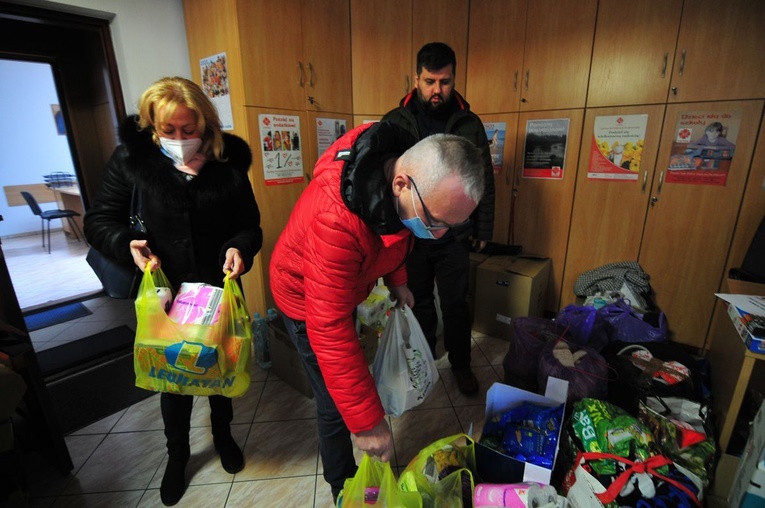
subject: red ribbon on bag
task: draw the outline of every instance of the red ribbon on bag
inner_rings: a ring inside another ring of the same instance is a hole
[[[575,463],[578,467],[583,461],[592,460],[611,459],[630,466],[609,485],[604,493],[596,493],[595,495],[605,504],[615,501],[617,497],[629,480],[632,474],[648,473],[652,476],[659,478],[679,489],[689,497],[697,506],[702,506],[697,497],[689,488],[675,480],[667,477],[655,471],[662,466],[673,464],[673,461],[665,456],[659,455],[652,456],[644,461],[635,462],[623,457],[616,455],[607,453],[587,452],[579,452]]]

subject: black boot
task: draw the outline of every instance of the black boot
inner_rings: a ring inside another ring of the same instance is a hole
[[[182,497],[186,489],[185,470],[190,457],[190,448],[189,439],[191,411],[193,402],[193,397],[161,393],[161,406],[163,421],[165,425],[164,433],[167,439],[168,461],[160,488],[160,494],[163,504],[167,506],[175,505]]]
[[[233,409],[231,399],[223,396],[210,396],[209,400],[211,411],[211,419],[212,431],[215,449],[220,457],[221,463],[224,470],[231,474],[237,473],[243,469],[244,465],[244,458],[241,450],[231,435],[230,424],[233,418]]]

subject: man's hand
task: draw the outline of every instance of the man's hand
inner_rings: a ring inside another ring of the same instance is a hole
[[[396,301],[396,308],[403,309],[404,305],[407,305],[410,309],[414,307],[414,298],[413,294],[405,284],[401,286],[393,287],[389,288],[390,294],[390,298]]]
[[[354,434],[355,442],[358,448],[372,457],[378,457],[383,462],[389,462],[392,457],[393,451],[393,441],[391,432],[387,420],[383,419],[372,429],[367,431]]]

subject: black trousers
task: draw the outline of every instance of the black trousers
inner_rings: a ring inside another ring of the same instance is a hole
[[[190,447],[189,443],[190,423],[193,401],[193,396],[165,393],[161,393],[160,400],[162,417],[164,422],[168,453],[171,460],[187,460],[190,456]],[[211,423],[213,436],[230,433],[230,424],[233,418],[233,407],[231,398],[218,395],[208,397],[211,410]]]
[[[437,341],[438,318],[434,294],[434,284],[437,284],[443,323],[444,346],[453,369],[469,369],[471,358],[471,321],[468,302],[469,280],[469,241],[428,242],[418,240],[408,258],[406,264],[409,288],[413,293],[415,301],[413,311],[434,353]]]

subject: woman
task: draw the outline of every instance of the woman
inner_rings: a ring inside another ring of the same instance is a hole
[[[122,144],[115,150],[105,170],[99,191],[84,218],[86,239],[94,248],[117,259],[134,263],[143,271],[149,261],[162,268],[175,289],[183,282],[202,282],[221,287],[227,271],[233,279],[249,270],[262,244],[259,212],[248,177],[252,156],[247,143],[238,137],[221,132],[220,121],[214,106],[197,85],[184,78],[170,77],[158,80],[144,92],[139,102],[139,114],[128,118],[120,125],[119,133]],[[189,433],[193,397],[161,393],[161,409],[167,441],[168,460],[160,489],[162,502],[169,507],[180,500],[186,488],[185,469],[190,456]],[[233,415],[232,400],[222,396],[209,396],[214,444],[224,469],[232,474],[242,470],[244,461],[241,450],[231,436],[230,425]],[[129,224],[131,198],[134,186],[137,192],[140,213],[146,232],[135,231]]]

